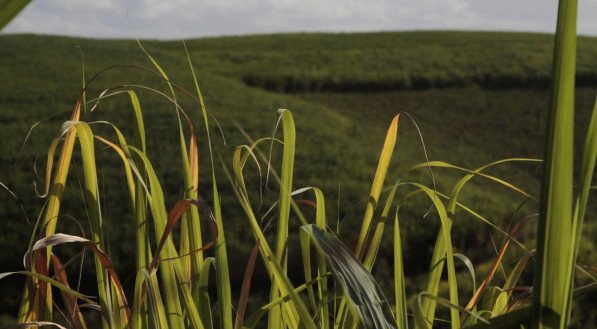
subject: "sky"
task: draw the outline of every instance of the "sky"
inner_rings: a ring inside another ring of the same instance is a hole
[[[29,6],[4,29],[3,33],[38,33],[103,38],[126,38],[173,39],[209,36],[288,32],[343,32],[366,31],[433,30],[479,30],[524,31],[553,33],[555,29],[558,0],[319,0],[103,0],[33,0]],[[597,0],[579,0],[578,30],[580,34],[597,36]]]

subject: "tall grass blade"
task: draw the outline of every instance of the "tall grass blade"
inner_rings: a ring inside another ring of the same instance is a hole
[[[280,290],[280,296],[290,295],[286,288],[286,283],[287,279],[285,275],[281,275],[275,266],[276,258],[261,229],[259,220],[256,217],[250,202],[249,195],[245,193],[247,190],[244,184],[243,171],[245,162],[240,160],[242,158],[241,153],[244,147],[237,147],[233,156],[233,162],[234,178],[233,178],[222,160],[222,165],[225,170],[225,172],[234,188],[234,192],[242,207],[248,220],[251,231],[256,241],[259,241],[260,247],[260,253],[267,269],[271,280],[277,282],[277,286]],[[297,307],[294,303],[285,303],[280,306],[282,308],[281,312],[285,313],[291,328],[297,328],[299,321],[299,317]]]
[[[138,281],[145,283],[146,290],[137,289],[134,294],[141,294],[146,291],[147,291],[148,298],[145,307],[149,307],[153,326],[161,328],[170,328],[167,320],[166,311],[162,299],[158,284],[158,280],[155,272],[151,273],[144,268],[142,268],[138,273],[143,279]],[[142,319],[145,323],[145,327],[150,326],[150,321],[147,319]],[[136,328],[142,328],[142,322],[134,324]],[[140,308],[142,305],[136,303],[135,308]],[[136,300],[141,300],[141,297],[136,297]]]
[[[83,122],[73,124],[80,144],[85,186],[84,192],[91,231],[92,240],[101,248],[107,248],[107,243],[104,236],[104,228],[101,211],[96,169],[94,141],[93,134],[89,125]],[[100,301],[103,311],[107,313],[109,317],[111,327],[117,325],[113,322],[121,319],[118,313],[112,307],[113,301],[111,297],[112,288],[108,278],[108,274],[104,268],[102,260],[96,256],[95,261],[96,276]],[[132,323],[129,317],[128,324]]]
[[[215,257],[209,257],[204,259],[201,271],[201,275],[199,279],[198,292],[199,290],[199,299],[197,300],[199,311],[200,317],[204,324],[205,328],[213,328],[213,317],[212,313],[210,297],[208,287],[209,289],[209,282],[210,270],[215,267]]]
[[[399,113],[393,119],[387,131],[385,140],[383,145],[371,188],[370,193],[356,246],[355,254],[358,259],[362,258],[364,254],[367,237],[371,229],[371,224],[375,210],[378,204],[380,195],[394,150],[398,133]],[[346,300],[343,298],[338,309],[335,324],[335,328],[350,326],[350,320],[346,311]]]
[[[152,256],[149,245],[149,233],[147,229],[147,195],[148,189],[144,177],[135,164],[127,142],[122,133],[116,126],[108,122],[95,122],[109,125],[114,131],[118,140],[118,145],[100,136],[93,136],[98,140],[112,148],[123,161],[133,211],[137,226],[136,236],[136,266],[140,269],[146,268]],[[142,292],[143,286],[157,285],[157,281],[153,283],[148,280],[156,280],[155,274],[146,277],[138,273],[135,280],[135,289],[132,314],[134,329],[140,329],[149,325],[150,310],[146,302],[146,295]],[[136,130],[135,145],[146,153],[145,130],[141,107],[137,94],[132,90],[125,90],[109,94],[104,90],[92,110],[94,110],[101,99],[123,93],[128,95],[132,108]],[[154,294],[151,307],[154,311],[151,318],[163,328],[168,328],[164,322],[166,312],[162,310],[163,317],[158,316],[155,309],[163,306],[163,302],[160,294]]]
[[[396,191],[398,187],[398,184],[395,184],[390,190],[385,203],[381,216],[377,222],[375,226],[374,233],[372,238],[366,255],[363,264],[366,269],[371,273],[382,240],[386,222]]]
[[[425,293],[436,298],[425,298],[422,303],[422,316],[415,317],[415,328],[426,328],[432,325],[434,321],[438,290],[444,263],[445,262],[447,271],[449,291],[449,302],[453,305],[459,305],[458,300],[458,294],[451,238],[451,228],[452,222],[448,215],[446,208],[437,195],[435,191],[423,185],[416,183],[410,183],[419,189],[429,197],[433,204],[438,214],[441,224],[440,232],[438,234],[432,257],[429,273],[428,281]],[[451,323],[451,328],[458,328],[460,325],[458,308],[450,307]],[[424,323],[419,320],[425,319]]]
[[[311,252],[311,246],[310,237],[302,233],[300,236],[301,247],[301,251],[303,264],[303,269],[306,282],[312,280]],[[309,301],[312,309],[314,312],[317,308],[317,302],[315,299],[315,294],[311,285],[307,289]]]
[[[392,121],[386,135],[386,138],[381,152],[380,157],[372,185],[363,221],[357,242],[355,254],[360,259],[363,255],[366,238],[370,230],[371,222],[377,203],[379,202],[379,198],[387,172],[397,138],[399,115],[396,115]]]
[[[184,326],[182,316],[182,310],[179,301],[179,294],[176,288],[174,277],[178,275],[180,280],[185,282],[184,286],[188,287],[189,272],[185,276],[184,267],[179,259],[177,262],[181,267],[180,269],[174,268],[168,264],[162,272],[161,270],[163,286],[166,287],[165,292],[166,306],[167,304],[170,325],[176,328]],[[185,179],[185,187],[188,187],[188,157],[186,144],[179,110],[173,85],[165,71],[160,65],[143,46],[138,39],[137,43],[145,55],[157,70],[168,86],[172,97],[178,121],[178,130],[183,168]],[[162,211],[164,206],[163,195],[157,200],[150,201],[152,212],[154,216],[154,221],[161,227],[166,228],[165,220],[163,218],[164,211]],[[167,258],[178,257],[175,252],[172,244],[172,240],[168,239],[168,246],[166,251],[166,255],[159,255],[163,258]],[[159,220],[155,220],[156,211],[160,211]],[[156,234],[162,234],[163,229],[156,230]],[[180,240],[184,241],[189,238],[185,236]],[[174,273],[179,269],[180,273]]]
[[[580,190],[578,195],[575,200],[574,209],[574,214],[572,226],[572,236],[574,243],[573,247],[570,252],[568,267],[569,271],[567,280],[572,285],[567,292],[568,296],[564,301],[566,303],[565,308],[568,322],[570,318],[572,309],[572,292],[574,281],[575,266],[581,239],[586,210],[588,203],[588,199],[594,174],[596,159],[597,161],[597,100],[596,100],[588,130],[583,151],[580,175]]]
[[[328,301],[328,296],[327,273],[328,273],[327,266],[324,255],[318,254],[318,275],[321,280],[318,284],[318,295],[320,306],[318,312],[321,328],[327,329],[330,325]],[[316,199],[316,226],[325,231],[327,229],[325,201],[322,191],[318,188],[314,188]]]
[[[294,288],[281,267],[277,262],[272,259],[271,261],[272,267],[277,276],[281,278],[280,282],[283,287],[279,290],[283,291],[285,290],[297,311],[299,320],[298,324],[301,328],[308,329],[316,329],[317,327],[313,321],[312,317],[308,310],[306,306],[303,302],[301,298],[296,292]]]
[[[329,309],[327,301],[327,267],[325,257],[319,253],[317,255],[317,276],[321,279],[318,283],[317,292],[318,299],[316,302],[314,293],[311,284],[307,288],[309,297],[313,310],[317,312],[321,328],[329,328]],[[293,192],[294,195],[305,190],[312,189],[315,195],[316,201],[314,205],[316,208],[316,214],[315,225],[325,231],[327,227],[325,215],[325,199],[321,190],[314,187],[310,187]],[[300,237],[303,260],[303,267],[305,275],[305,279],[308,283],[312,278],[310,238],[302,233]]]
[[[405,287],[404,264],[402,253],[402,246],[398,212],[398,207],[395,212],[394,229],[394,279],[395,301],[395,315],[398,326],[398,328],[409,328],[408,322],[407,299]]]
[[[161,263],[159,272],[161,276],[162,284],[164,291],[164,298],[170,327],[175,328],[181,328],[185,327],[184,320],[185,314],[188,317],[194,328],[203,328],[204,326],[199,315],[196,303],[193,299],[190,287],[186,284],[182,284],[186,280],[180,260],[171,236],[168,236],[159,257],[168,261]],[[163,191],[154,169],[146,155],[136,148],[131,146],[128,148],[140,157],[143,163],[148,176],[150,191],[148,198],[149,207],[154,220],[154,232],[156,236],[156,240],[160,240],[165,232],[167,224],[167,215],[166,211]],[[183,314],[182,307],[184,306],[187,312]],[[179,299],[181,293],[184,299]]]
[[[217,224],[219,233],[216,242],[216,250],[215,252],[216,266],[217,288],[219,313],[222,323],[221,327],[227,329],[233,329],[232,318],[232,307],[231,292],[228,261],[225,239],[225,234],[221,212],[220,198],[216,179],[214,161],[207,109],[205,105],[196,74],[186,44],[183,40],[184,48],[199,100],[200,109],[202,114],[207,137],[211,168],[213,206],[215,219]]]
[[[559,3],[558,20],[555,41],[550,105],[548,116],[541,197],[534,285],[533,312],[532,318],[533,328],[566,328],[568,319],[566,306],[572,284],[570,280],[571,248],[572,216],[574,109],[575,69],[576,61],[576,32],[577,0],[561,0]]]
[[[275,253],[276,259],[285,277],[287,266],[287,250],[288,230],[291,201],[292,183],[294,164],[295,143],[296,139],[294,121],[291,112],[282,108],[279,112],[283,130],[283,140],[284,144],[283,151],[282,166],[280,187],[278,209],[279,210],[278,217]],[[269,312],[268,324],[270,328],[278,328],[282,326],[285,321],[281,311],[279,307],[275,307]],[[270,300],[274,300],[280,296],[278,282],[274,280],[271,285]]]

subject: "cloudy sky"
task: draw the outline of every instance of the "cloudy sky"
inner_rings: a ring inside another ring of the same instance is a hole
[[[497,30],[554,32],[558,0],[347,0],[123,0],[34,0],[2,33],[29,32],[107,38],[125,38],[132,37],[169,39],[185,37],[282,32],[335,31],[419,30],[424,29]],[[580,0],[578,29],[581,34],[597,36],[597,0]]]

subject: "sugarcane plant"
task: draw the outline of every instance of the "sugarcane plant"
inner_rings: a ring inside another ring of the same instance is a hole
[[[12,275],[23,275],[27,278],[17,319],[20,326],[90,327],[83,306],[99,313],[101,328],[254,328],[266,325],[271,328],[430,328],[439,323],[438,306],[447,307],[449,328],[566,328],[570,325],[574,293],[596,289],[595,281],[583,286],[575,286],[576,263],[597,154],[597,101],[586,136],[576,185],[573,174],[574,102],[577,0],[560,0],[554,50],[551,93],[544,159],[511,158],[493,162],[472,170],[440,161],[429,161],[413,166],[410,171],[452,170],[463,174],[447,193],[418,181],[388,179],[390,165],[398,144],[398,130],[401,114],[397,114],[389,125],[375,171],[354,250],[344,245],[327,222],[324,193],[317,187],[294,187],[296,132],[292,111],[280,109],[272,136],[254,140],[247,135],[248,144],[235,147],[230,159],[214,156],[210,132],[210,114],[204,102],[192,61],[184,44],[195,91],[189,92],[170,79],[158,62],[138,43],[153,69],[137,68],[160,79],[167,86],[168,94],[149,87],[115,86],[88,100],[87,90],[99,75],[118,67],[107,68],[85,82],[68,120],[63,123],[49,147],[42,195],[46,200],[24,259],[25,270],[1,273],[0,279]],[[95,154],[97,144],[111,150],[120,158],[126,179],[132,222],[136,228],[134,293],[128,296],[110,256],[103,215]],[[515,244],[520,224],[505,230],[460,201],[461,192],[474,179],[483,179],[506,188],[539,205],[536,251],[528,248],[512,268],[502,261]],[[147,133],[137,87],[155,93],[169,102],[176,117],[184,197],[168,210],[164,193],[146,146]],[[425,197],[439,225],[424,291],[407,297],[400,216],[402,207],[415,197]],[[255,243],[250,256],[238,302],[233,306],[223,214],[216,167],[220,165],[234,194],[241,208]],[[455,217],[462,212],[498,231],[504,239],[478,287],[474,267],[466,256],[454,251],[451,232]],[[78,156],[83,168],[83,190],[91,234],[90,238],[56,232],[73,159]],[[70,286],[66,266],[52,250],[66,243],[78,244],[93,253],[98,298],[81,294]],[[266,169],[278,192],[269,212],[277,212],[273,238],[254,207],[259,193],[252,191],[244,172],[250,168]],[[542,194],[537,198],[515,184],[487,173],[490,167],[525,162],[543,164]],[[104,100],[124,96],[130,104],[135,137],[127,139],[117,124],[104,121],[84,122],[87,106],[94,113],[101,111]],[[372,274],[386,229],[393,228],[393,292],[383,292]],[[268,302],[246,315],[252,272],[260,256],[271,283]],[[288,277],[290,221],[300,220],[300,249],[305,279],[299,286]],[[210,166],[211,191],[199,190],[199,148],[197,131],[203,129]],[[532,265],[534,273],[533,288],[525,290],[531,298],[513,297],[523,270]],[[473,289],[470,295],[460,293],[455,262],[463,262],[471,277]],[[183,95],[197,104],[194,112],[186,111],[178,100]],[[280,169],[274,168],[272,150],[281,150]],[[96,126],[108,127],[112,136],[101,136],[93,132]],[[507,278],[499,287],[495,275],[500,268]],[[215,274],[215,294],[210,296],[210,274]],[[303,206],[315,207],[314,219],[306,215]],[[176,246],[172,233],[179,225],[180,231]],[[205,230],[209,230],[210,241],[203,240]],[[59,291],[63,307],[55,303]],[[194,118],[201,118],[202,125],[195,125]]]

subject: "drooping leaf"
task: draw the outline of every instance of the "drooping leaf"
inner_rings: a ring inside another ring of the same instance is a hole
[[[301,226],[301,234],[309,234],[318,251],[325,256],[329,268],[332,273],[341,286],[352,308],[360,320],[360,324],[365,328],[397,328],[397,325],[388,302],[376,281],[349,249],[330,233],[326,232],[314,225]]]
[[[46,249],[46,248],[66,243],[78,243],[93,251],[96,259],[107,272],[113,287],[117,295],[119,310],[125,313],[125,325],[130,328],[132,328],[132,320],[129,307],[123,289],[123,287],[111,261],[105,253],[97,247],[95,242],[81,237],[59,233],[57,233],[42,239],[36,242],[31,251],[33,253],[38,250]]]

